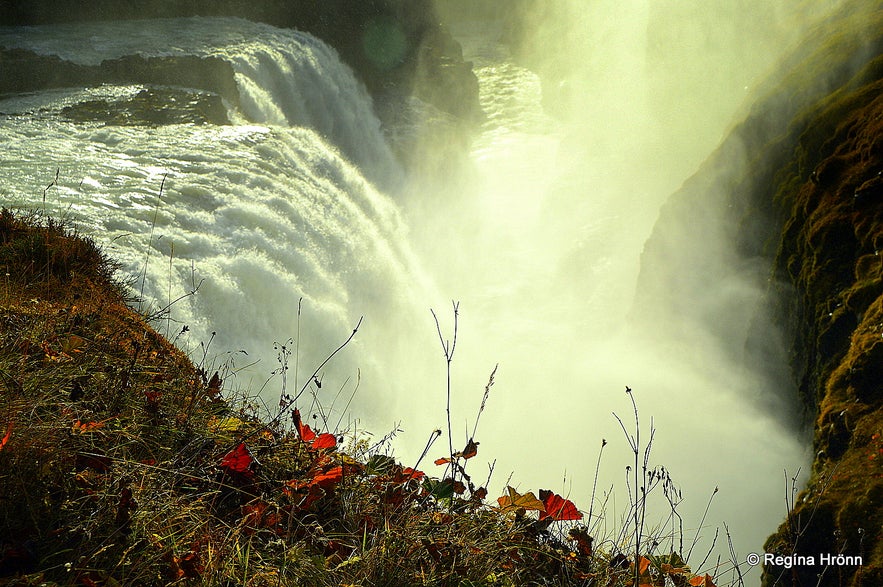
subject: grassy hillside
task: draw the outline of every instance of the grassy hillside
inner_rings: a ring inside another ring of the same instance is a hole
[[[487,499],[487,490],[467,472],[468,461],[478,451],[478,441],[425,466],[445,473],[435,477],[402,465],[364,439],[341,436],[317,415],[300,414],[294,397],[283,396],[278,418],[259,420],[246,395],[226,390],[220,375],[193,364],[128,306],[112,265],[89,240],[70,233],[59,223],[36,214],[23,217],[3,209],[0,220],[0,391],[0,585],[187,585],[217,586],[603,585],[656,584],[713,586],[713,577],[693,574],[677,554],[666,553],[660,543],[672,539],[645,531],[637,543],[627,521],[618,537],[591,536],[587,520],[572,502],[550,491],[520,493],[511,488],[499,499]],[[649,488],[671,483],[664,475],[644,469],[642,483]],[[643,522],[642,501],[634,497],[633,522]]]

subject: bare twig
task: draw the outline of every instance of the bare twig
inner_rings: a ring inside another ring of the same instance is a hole
[[[442,333],[438,318],[434,310],[430,310],[435,321],[440,342],[442,347],[446,362],[446,409],[449,446],[449,456],[450,460],[449,464],[453,464],[454,460],[454,453],[451,422],[451,365],[456,347],[458,331],[459,302],[453,301],[452,303],[454,316],[453,337],[450,341],[445,339]]]

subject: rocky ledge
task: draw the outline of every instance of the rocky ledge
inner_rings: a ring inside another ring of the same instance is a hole
[[[780,383],[781,397],[767,398],[766,405],[780,411],[783,423],[792,422],[798,404],[812,433],[814,456],[807,488],[794,499],[785,520],[765,545],[765,551],[797,564],[764,566],[763,585],[855,586],[883,584],[883,368],[883,14],[878,3],[846,2],[840,14],[821,25],[781,66],[763,90],[763,97],[705,165],[668,203],[644,252],[639,290],[647,295],[638,304],[660,314],[674,332],[692,319],[691,292],[728,283],[753,271],[755,287],[765,292],[756,308],[747,346],[736,350],[754,367],[785,362],[791,371],[771,378]],[[714,309],[724,315],[737,310],[742,298],[731,298]],[[730,245],[719,251],[710,246],[720,233],[730,235]],[[770,336],[769,323],[781,325],[781,340]],[[698,272],[703,274],[702,284],[687,280]],[[665,260],[666,273],[653,270]]]
[[[77,121],[94,121],[110,124],[166,124],[187,122],[221,124],[230,123],[222,98],[234,105],[238,104],[239,97],[232,66],[222,59],[210,57],[202,58],[190,56],[170,57],[158,57],[128,56],[103,62],[94,66],[77,64],[52,56],[42,56],[26,50],[0,48],[0,62],[4,75],[0,85],[0,94],[31,92],[51,88],[106,85],[150,85],[134,96],[121,101],[93,100],[67,107],[61,112],[64,117]]]

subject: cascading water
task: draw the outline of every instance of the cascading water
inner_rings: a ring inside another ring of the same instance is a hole
[[[71,216],[134,275],[144,273],[144,295],[160,307],[204,279],[197,294],[174,305],[161,329],[191,351],[217,331],[211,350],[232,351],[238,366],[262,359],[247,372],[258,387],[278,365],[272,343],[296,336],[300,379],[349,333],[362,314],[366,317],[354,344],[328,372],[335,385],[325,402],[361,368],[361,384],[350,411],[379,435],[401,420],[398,457],[410,465],[418,456],[431,430],[444,426],[443,362],[428,307],[435,307],[445,328],[448,295],[461,300],[460,332],[454,366],[453,427],[457,445],[466,440],[490,369],[501,364],[478,434],[482,457],[497,460],[492,492],[503,486],[510,470],[523,489],[552,488],[588,510],[597,451],[603,437],[609,441],[600,491],[618,485],[607,508],[609,532],[618,527],[628,492],[620,481],[629,452],[611,410],[625,417],[632,408],[622,393],[625,384],[635,388],[645,427],[652,415],[657,429],[653,461],[664,464],[686,491],[680,512],[692,539],[712,488],[722,488],[706,524],[728,521],[737,552],[760,551],[762,539],[782,516],[783,468],[794,470],[805,459],[799,442],[769,414],[759,414],[739,396],[744,387],[769,385],[698,347],[680,361],[655,352],[637,330],[624,328],[638,270],[638,256],[662,201],[699,162],[725,128],[709,128],[692,150],[661,173],[657,164],[669,127],[647,126],[652,109],[638,72],[647,66],[628,48],[652,16],[637,1],[606,26],[608,47],[591,58],[595,76],[580,78],[579,92],[596,83],[579,116],[562,125],[544,114],[539,78],[511,60],[488,23],[468,23],[456,29],[479,76],[487,119],[471,153],[472,169],[463,171],[464,193],[452,193],[449,185],[401,174],[385,144],[369,98],[330,49],[309,36],[234,19],[193,19],[0,30],[0,43],[89,64],[127,54],[220,56],[234,64],[241,100],[232,125],[107,126],[66,120],[58,114],[65,105],[98,98],[114,102],[141,90],[130,86],[58,90],[0,101],[0,135],[4,146],[0,190],[6,203]],[[272,405],[279,380],[265,398]],[[59,184],[44,190],[60,169]],[[177,338],[184,324],[192,333]]]
[[[273,345],[300,334],[304,341],[290,359],[292,375],[299,364],[311,369],[366,315],[366,322],[352,348],[386,347],[392,357],[410,342],[381,338],[377,324],[392,317],[407,332],[427,282],[409,247],[407,230],[396,204],[364,177],[389,186],[399,181],[400,174],[381,133],[368,96],[331,49],[310,36],[235,19],[188,19],[53,27],[3,31],[1,45],[23,47],[89,64],[137,51],[147,55],[175,54],[222,55],[234,63],[244,111],[230,113],[239,125],[110,126],[72,122],[59,115],[64,107],[91,100],[120,101],[136,97],[141,87],[121,86],[58,90],[3,100],[3,171],[0,188],[7,205],[44,208],[53,214],[70,217],[125,265],[128,274],[145,276],[135,287],[157,309],[200,285],[196,296],[176,302],[161,329],[186,349],[210,343],[217,367],[231,357],[237,369],[259,360],[261,364],[239,375],[255,379],[248,385],[255,391],[278,365]],[[363,352],[340,370],[355,381],[358,367],[367,381],[379,382],[396,362],[384,363]],[[42,194],[59,169],[58,185]],[[266,123],[268,127],[245,124],[243,117]],[[370,422],[372,409],[366,402],[362,413]],[[177,337],[186,325],[190,334]]]
[[[104,23],[60,25],[49,27],[29,27],[26,32],[9,28],[2,36],[2,46],[27,48],[43,55],[54,55],[82,65],[97,65],[103,60],[137,54],[147,56],[217,56],[233,64],[240,96],[241,118],[252,123],[279,126],[298,126],[311,128],[358,166],[364,176],[382,185],[395,179],[397,167],[385,142],[370,99],[347,66],[340,62],[335,51],[310,35],[234,18],[190,18],[114,23],[112,30]]]

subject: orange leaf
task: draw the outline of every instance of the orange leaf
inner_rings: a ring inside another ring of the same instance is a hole
[[[72,425],[72,432],[79,434],[84,434],[104,427],[105,422],[99,422],[91,421],[93,422],[82,423],[79,419]]]
[[[422,471],[416,470],[410,467],[402,469],[402,475],[409,479],[414,479],[419,480],[426,476]]]
[[[434,461],[434,464],[439,465],[441,465],[446,464],[451,462],[449,458],[439,458]]]
[[[639,568],[639,574],[642,574],[641,575],[645,574],[650,565],[650,560],[645,557],[642,556],[640,559]]]
[[[316,438],[312,442],[312,447],[316,449],[328,449],[335,448],[337,444],[337,441],[335,436],[329,433],[322,433]]]
[[[519,509],[541,511],[545,511],[545,505],[537,499],[533,492],[529,492],[526,494],[520,494],[510,486],[507,486],[508,495],[504,495],[497,500],[502,511],[506,512],[515,511]]]
[[[13,427],[13,422],[8,422],[5,435],[0,442],[0,450],[2,450],[8,442],[10,438]]]
[[[540,514],[540,520],[550,516],[554,520],[558,521],[569,520],[577,520],[582,519],[582,513],[580,513],[573,502],[565,499],[558,495],[548,490],[540,490],[540,496],[544,504],[544,510]]]
[[[695,576],[689,580],[689,584],[693,587],[716,587],[711,576],[707,574],[703,576]]]
[[[329,470],[318,474],[312,478],[311,484],[327,489],[333,488],[333,486],[340,482],[343,476],[343,470],[341,466],[337,466]]]

